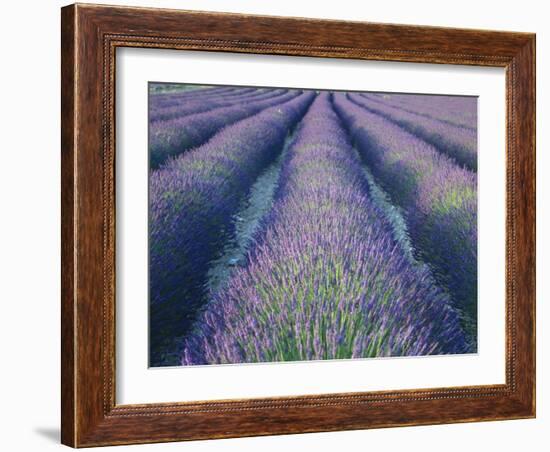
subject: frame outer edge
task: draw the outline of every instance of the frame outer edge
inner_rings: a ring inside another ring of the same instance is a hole
[[[531,34],[528,42],[515,57],[514,63],[517,67],[517,83],[518,87],[517,100],[519,118],[517,127],[518,145],[518,177],[521,184],[515,195],[519,197],[517,204],[518,252],[518,297],[522,297],[517,302],[524,307],[518,311],[517,325],[521,328],[518,332],[518,349],[517,357],[523,378],[519,393],[526,416],[534,418],[536,414],[536,253],[536,34]]]
[[[61,7],[61,174],[61,333],[61,443],[73,447],[77,446],[76,377],[76,298],[75,287],[76,275],[75,236],[76,230],[75,225],[76,213],[75,204],[76,160],[76,117],[77,113],[76,96],[76,40],[77,22],[76,5]]]
[[[532,347],[533,373],[532,380],[532,414],[536,419],[536,403],[537,405],[536,394],[537,381],[536,372],[536,283],[536,184],[536,110],[536,34],[533,34],[531,46],[532,46],[532,99],[532,145],[533,165],[532,169],[533,191],[533,205],[534,217],[532,226],[533,242],[533,269],[532,273],[533,295],[533,300],[532,304],[533,314]]]
[[[62,7],[62,141],[62,250],[62,345],[62,443],[74,447],[157,442],[342,430],[365,428],[534,417],[534,317],[534,255],[534,204],[535,194],[534,167],[534,75],[534,35],[525,34],[520,39],[514,34],[501,35],[516,37],[495,51],[503,57],[486,64],[503,66],[513,60],[518,70],[517,101],[514,147],[518,150],[517,166],[514,171],[518,181],[518,190],[514,195],[518,204],[516,219],[518,231],[518,242],[523,248],[518,257],[518,326],[518,345],[530,351],[519,349],[518,371],[522,381],[515,396],[505,395],[495,400],[495,412],[467,417],[448,416],[434,421],[419,402],[411,407],[425,412],[425,419],[407,422],[403,419],[390,419],[385,423],[369,423],[359,418],[367,408],[354,409],[355,414],[347,412],[344,404],[335,406],[346,424],[338,428],[326,413],[317,413],[308,425],[301,421],[304,413],[293,410],[278,415],[274,425],[258,429],[255,415],[245,409],[232,420],[235,430],[230,431],[231,415],[220,408],[216,420],[200,414],[195,418],[167,413],[136,414],[141,417],[116,416],[116,407],[106,405],[105,377],[110,378],[113,368],[104,365],[101,358],[111,345],[103,338],[110,328],[97,312],[100,296],[108,285],[99,290],[97,263],[108,258],[96,246],[100,230],[100,220],[95,209],[101,200],[105,203],[106,190],[110,185],[99,187],[96,181],[100,180],[99,164],[105,169],[105,155],[98,153],[100,140],[96,133],[102,126],[100,103],[105,101],[99,88],[103,76],[97,74],[97,67],[105,63],[103,39],[111,30],[151,31],[161,26],[174,30],[174,25],[163,16],[160,22],[150,26],[136,20],[134,9],[81,4]],[[418,57],[419,62],[433,62],[434,56],[427,54]],[[405,61],[404,55],[391,53],[388,60]],[[96,341],[97,328],[102,330],[103,343]],[[206,13],[211,18],[224,19],[224,14]],[[160,10],[144,9],[154,15],[159,19]],[[288,417],[301,420],[293,425],[288,424]],[[460,61],[466,61],[467,55],[458,55]],[[244,47],[226,51],[242,51],[248,48]],[[352,44],[351,59],[357,49]],[[191,429],[182,434],[181,426]],[[386,24],[371,25],[387,29]],[[441,399],[435,408],[446,403]],[[452,64],[443,57],[440,62]],[[179,419],[186,422],[177,426]],[[155,423],[147,427],[148,420]],[[318,407],[317,411],[328,411]]]

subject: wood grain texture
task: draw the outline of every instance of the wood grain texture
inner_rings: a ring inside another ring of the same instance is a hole
[[[535,38],[533,34],[240,15],[76,4],[62,9],[62,439],[62,443],[76,447],[337,430],[534,417],[535,409]],[[506,384],[502,385],[220,401],[119,406],[115,402],[115,180],[114,99],[116,48],[125,46],[434,63],[506,67],[507,137],[506,314]]]
[[[75,46],[74,31],[74,8],[67,8],[62,10],[61,48],[61,69],[62,73],[61,90],[62,94],[61,103],[62,119],[61,142],[61,229],[61,254],[62,260],[61,283],[62,311],[61,326],[61,388],[62,392],[61,409],[63,416],[61,439],[64,444],[75,444],[75,432],[74,428],[75,414],[76,385],[74,385],[75,369],[74,355],[75,325],[74,318],[76,310],[73,304],[75,300],[74,291],[74,252],[76,244],[74,238],[74,211],[74,191],[75,125],[75,65],[74,52]]]

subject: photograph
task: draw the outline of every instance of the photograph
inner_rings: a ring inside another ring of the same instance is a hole
[[[271,87],[182,84],[150,81],[148,85],[148,217],[149,367],[160,367],[472,354],[478,352],[478,97],[448,94],[372,92]]]
[[[71,449],[131,452],[363,452],[368,449],[392,452],[549,452],[550,419],[550,335],[543,323],[550,320],[550,278],[545,277],[550,261],[550,175],[550,68],[550,30],[547,3],[527,0],[521,3],[465,0],[445,8],[437,1],[331,2],[228,0],[130,0],[73,2],[33,0],[3,3],[2,140],[2,285],[5,308],[2,313],[2,450],[9,452],[58,452]]]
[[[28,336],[29,352],[12,346],[32,384],[53,401],[58,414],[37,428],[58,427],[60,443],[74,448],[193,441],[231,445],[236,450],[303,450],[316,433],[315,450],[355,450],[354,444],[383,448],[390,444],[412,452],[443,444],[462,452],[490,440],[494,450],[514,451],[541,438],[539,372],[537,281],[537,223],[536,136],[537,125],[537,86],[543,14],[528,14],[533,5],[513,9],[478,3],[451,11],[403,1],[400,9],[377,3],[361,10],[360,3],[301,5],[295,1],[209,8],[204,3],[135,5],[129,0],[122,6],[79,3],[63,6],[49,22],[62,33],[43,33],[59,53],[58,70],[50,72],[56,88],[39,85],[32,95],[60,94],[60,128],[39,102],[21,102],[21,86],[36,86],[36,69],[52,62],[47,52],[15,52],[27,56],[23,79],[4,84],[16,99],[17,138],[7,155],[28,157],[28,148],[44,159],[45,127],[60,141],[59,251],[59,309],[46,309],[60,328],[60,339],[49,333],[29,335],[44,323],[42,271],[30,271],[36,256],[24,257],[50,209],[39,197],[54,185],[43,164],[35,165],[44,182],[31,184],[17,170],[29,164],[10,165],[8,196],[25,189],[30,195],[6,224],[26,232],[20,241],[5,233],[21,258],[10,263],[24,271],[8,304],[23,308],[9,325]],[[36,371],[51,364],[60,377],[37,386]],[[28,287],[36,291],[37,309],[19,299]],[[49,339],[61,359],[54,359],[43,350]],[[27,429],[15,432],[15,441],[29,437]],[[24,319],[32,319],[32,328],[20,328]],[[39,120],[26,121],[37,110]],[[41,237],[44,246],[56,243]]]

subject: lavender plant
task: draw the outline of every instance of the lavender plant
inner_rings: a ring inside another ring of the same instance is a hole
[[[206,292],[205,277],[209,263],[220,253],[223,243],[232,232],[231,218],[243,196],[263,169],[274,159],[281,150],[286,136],[299,121],[316,94],[310,92],[302,94],[296,93],[282,97],[278,104],[253,116],[226,127],[203,145],[167,162],[163,168],[150,173],[150,341],[150,361],[152,365],[164,365],[172,363],[169,352],[174,340],[188,331]]]
[[[462,310],[464,317],[463,321],[474,341],[476,334],[477,308],[477,185],[476,174],[455,164],[453,160],[440,153],[434,147],[381,116],[360,107],[341,93],[334,96],[334,107],[346,126],[357,148],[374,175],[390,195],[394,203],[403,208],[413,243],[419,256],[432,266],[436,278],[452,295],[455,306]]]
[[[181,364],[231,363],[461,353],[468,349],[457,313],[450,305],[449,297],[437,287],[427,267],[412,263],[393,236],[390,222],[369,196],[369,189],[360,161],[331,105],[328,93],[318,96],[307,113],[285,157],[273,208],[265,220],[244,267],[236,269],[229,281],[213,298],[196,322],[194,332],[184,340]]]
[[[474,171],[477,171],[477,132],[466,128],[453,126],[447,123],[401,109],[390,106],[381,101],[355,94],[348,94],[349,100],[358,105],[391,121],[429,143],[459,163]]]
[[[165,121],[158,121],[150,124],[149,135],[150,169],[158,169],[170,156],[175,156],[189,149],[203,144],[222,128],[255,114],[262,110],[287,101],[300,95],[300,91],[293,90],[284,94],[250,103],[236,105]]]

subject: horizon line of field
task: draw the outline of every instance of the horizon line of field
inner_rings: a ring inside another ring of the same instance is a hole
[[[149,94],[149,110],[156,108],[162,108],[179,105],[181,99],[187,101],[200,100],[204,101],[213,96],[252,95],[276,90],[297,91],[312,91],[318,93],[328,92],[358,94],[367,98],[381,98],[391,106],[408,112],[443,122],[455,127],[477,130],[477,102],[470,102],[479,96],[439,94],[419,94],[400,92],[333,90],[329,89],[317,90],[304,88],[262,87],[220,85],[212,87],[172,93]],[[439,103],[442,100],[458,103],[462,114],[457,114],[456,110],[446,108]],[[417,102],[422,100],[428,100],[432,105]],[[469,110],[466,117],[463,116],[464,110]],[[157,120],[150,115],[149,121]]]
[[[273,110],[278,105],[283,105],[292,101],[293,97],[281,102],[281,104],[277,104],[266,106],[258,112],[255,113],[243,119],[237,121],[231,124],[221,128],[201,145],[197,148],[192,148],[195,155],[203,146],[205,146],[217,136],[224,131],[238,124],[254,118],[269,110]],[[159,172],[166,171],[166,168],[175,167],[179,166],[180,170],[185,167],[183,161],[189,150],[184,150],[184,152],[180,153],[173,157],[170,157],[163,165],[160,169],[152,170],[152,174]],[[454,160],[448,157],[447,161],[465,171],[469,172],[470,170],[465,169]],[[332,99],[332,94],[328,94],[331,101],[331,107],[334,113],[337,114],[341,122],[342,122],[341,114],[335,111]],[[298,128],[298,127],[306,113],[305,111],[302,116],[292,128]],[[356,105],[376,115],[376,113],[366,108],[365,106],[355,102]],[[404,132],[415,137],[417,139],[421,141],[425,141],[415,135],[404,130]],[[387,118],[377,115],[384,121],[394,124]],[[236,92],[231,93],[238,98],[239,94],[238,89]],[[313,98],[312,100],[307,108],[309,110],[314,101]],[[393,199],[395,197],[390,194],[388,194],[389,199]],[[433,146],[439,153],[441,152],[437,147]],[[363,159],[362,164],[368,167]],[[347,130],[348,138],[350,135],[349,130]],[[295,97],[299,97],[304,93],[301,93]],[[345,95],[346,98],[350,101],[349,96]],[[401,129],[404,129],[400,125],[396,125]],[[375,179],[379,179],[375,173]],[[384,187],[385,183],[380,185]],[[314,97],[318,97],[317,93]],[[261,173],[260,171],[256,177]],[[213,109],[214,112],[217,109]],[[369,168],[370,171],[373,168]],[[410,227],[409,223],[407,226]],[[178,161],[180,162],[178,166]]]
[[[436,120],[454,127],[473,130],[477,130],[477,102],[470,102],[478,97],[476,96],[433,94],[423,94],[358,91],[334,90],[317,90],[297,88],[281,88],[220,85],[206,88],[167,94],[149,94],[149,123],[158,120],[150,114],[154,108],[164,108],[168,102],[168,108],[179,104],[178,99],[183,99],[187,102],[191,100],[199,100],[203,103],[211,96],[223,97],[228,96],[251,95],[279,90],[292,91],[310,91],[318,93],[326,92],[358,94],[367,98],[382,98],[393,107],[403,111]],[[437,104],[441,99],[457,101],[461,110],[470,109],[465,118],[452,109],[445,112],[442,106]],[[418,100],[429,100],[434,105],[418,104]],[[181,114],[182,115],[193,114],[192,110]],[[441,117],[442,113],[451,117]],[[193,107],[199,109],[199,105]],[[435,116],[436,111],[439,115]],[[411,110],[413,106],[415,110]]]
[[[467,112],[467,124],[462,122],[454,109],[447,109],[447,117],[442,119],[436,116],[432,108],[417,102],[435,95],[403,95],[393,94],[391,98],[393,102],[385,106],[385,110],[376,105],[383,102],[376,97],[382,96],[387,104],[387,94],[363,92],[327,91],[308,90],[316,93],[321,92],[355,94],[354,102],[374,113],[382,116],[398,125],[419,138],[431,144],[461,165],[477,172],[477,103],[471,101],[468,105],[463,103],[474,99],[461,96],[448,96],[464,110],[468,107],[474,110]],[[159,94],[149,96],[155,98],[168,96],[170,102],[174,102],[173,97],[195,100],[199,104],[191,104],[188,109],[181,112],[163,113],[162,110],[174,110],[173,104],[167,108],[156,106],[151,101],[149,107],[149,137],[152,168],[156,169],[171,153],[163,157],[159,163],[155,157],[158,133],[151,129],[151,125],[160,127],[158,118],[167,115],[167,120],[190,121],[215,117],[222,118],[226,121],[225,126],[271,106],[265,103],[247,114],[240,114],[233,118],[227,118],[227,111],[221,108],[237,108],[242,100],[258,101],[257,96],[268,96],[276,101],[278,96],[291,92],[304,92],[300,90],[290,90],[282,88],[273,88],[269,89],[245,87],[239,88],[225,86],[218,88],[210,88],[188,91],[172,96]],[[216,131],[224,127],[219,124],[216,129],[203,134],[197,139],[193,139],[189,142],[180,143],[178,154],[200,145],[209,139]],[[200,128],[200,124],[178,124],[179,129],[185,128],[189,137],[192,128]],[[218,96],[218,102],[208,103],[209,98]],[[161,135],[165,138],[168,134],[163,131],[166,126],[161,128]],[[220,97],[225,98],[227,95],[231,98],[220,101]],[[173,143],[167,143],[171,148],[175,147]],[[439,99],[444,97],[436,94]],[[441,115],[441,105],[438,111]],[[410,109],[415,107],[415,113]]]
[[[385,95],[400,95],[425,96],[447,98],[463,98],[476,99],[480,96],[476,94],[429,93],[401,91],[371,91],[364,89],[323,88],[313,88],[305,86],[285,86],[259,85],[242,85],[234,84],[230,85],[218,84],[211,84],[205,85],[198,83],[181,82],[176,83],[152,81],[149,81],[149,96],[154,97],[193,94],[197,94],[200,92],[212,91],[215,89],[227,89],[231,88],[244,89],[257,89],[261,90],[278,89],[312,91],[317,93],[330,92],[336,93],[340,92],[363,93]],[[160,85],[177,85],[183,87],[179,89],[154,92],[150,87],[155,84]],[[184,89],[192,87],[191,89]]]

